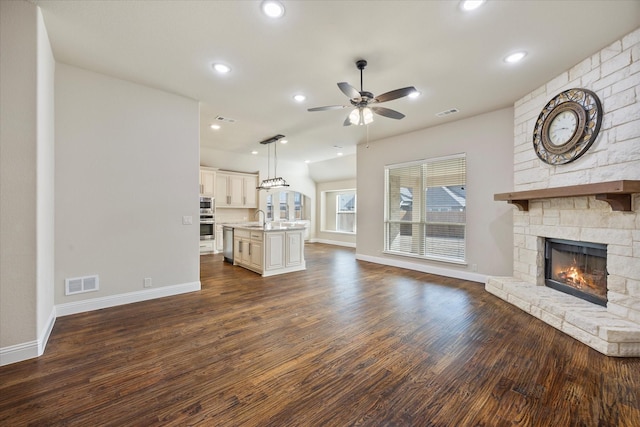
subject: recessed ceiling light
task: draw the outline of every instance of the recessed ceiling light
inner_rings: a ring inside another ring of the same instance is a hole
[[[214,70],[221,74],[225,74],[231,71],[231,69],[228,65],[220,63],[215,63],[211,66],[215,69]]]
[[[216,124],[212,124],[211,126],[210,124],[211,129],[215,130],[219,130],[221,127],[220,125]]]
[[[281,139],[279,142],[282,144],[285,144],[289,141],[285,139]]]
[[[516,63],[522,60],[527,54],[527,53],[523,51],[521,51],[510,54],[504,58],[504,61],[508,63]]]
[[[294,100],[298,102],[302,102],[306,100],[306,96],[301,94],[297,94],[293,96]]]
[[[251,152],[251,154],[256,155],[258,154],[258,151],[254,150]]]
[[[279,1],[273,0],[266,0],[261,3],[261,8],[264,14],[271,18],[279,18],[283,16],[285,11],[284,6]]]
[[[483,5],[485,2],[485,0],[463,0],[460,5],[461,9],[464,11],[471,11],[476,9]]]
[[[309,162],[310,164],[310,160],[305,160],[304,162],[308,164]]]
[[[342,156],[344,154],[342,152],[338,152],[337,154],[338,156]]]

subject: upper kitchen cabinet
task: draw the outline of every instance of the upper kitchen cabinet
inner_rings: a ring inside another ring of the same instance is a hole
[[[216,173],[216,205],[219,209],[221,207],[244,208],[257,208],[257,192],[256,188],[258,184],[258,176],[255,174],[248,174],[220,171]]]
[[[211,168],[200,167],[200,187],[199,191],[201,196],[211,197],[215,197],[216,184],[216,170]]]

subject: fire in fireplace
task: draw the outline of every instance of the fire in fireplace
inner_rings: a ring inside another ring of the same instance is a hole
[[[545,239],[545,285],[602,306],[606,306],[607,300],[607,272],[606,268],[607,252],[607,245],[585,242],[580,242],[556,239]]]

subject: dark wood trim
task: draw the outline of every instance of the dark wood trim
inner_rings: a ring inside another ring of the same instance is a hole
[[[529,201],[550,198],[587,196],[594,196],[599,200],[609,203],[613,211],[632,211],[631,194],[640,193],[640,180],[619,180],[614,181],[590,184],[586,184],[552,188],[514,192],[494,194],[494,201],[506,201],[517,206],[522,211],[528,211]]]

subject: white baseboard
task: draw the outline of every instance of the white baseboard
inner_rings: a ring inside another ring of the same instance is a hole
[[[43,330],[37,340],[27,342],[11,346],[0,348],[0,366],[3,366],[41,356],[43,354],[50,335],[56,320],[56,308],[53,307]]]
[[[320,243],[339,246],[354,248],[356,248],[356,244],[355,243],[339,241],[330,240],[324,239],[319,239],[315,238],[310,240],[310,243]]]
[[[6,365],[41,356],[43,354],[57,317],[74,314],[121,305],[197,291],[201,290],[201,282],[197,281],[188,283],[145,290],[75,302],[67,303],[54,306],[47,321],[46,326],[37,340],[22,343],[11,346],[0,348],[0,366]]]
[[[148,289],[110,296],[62,304],[56,306],[57,315],[61,317],[74,314],[106,308],[132,303],[181,294],[201,290],[201,285],[200,281],[182,284]]]
[[[403,260],[399,260],[388,258],[377,257],[366,255],[356,253],[356,259],[375,263],[385,265],[408,269],[442,276],[477,282],[484,284],[486,282],[487,276],[482,274],[428,265]]]

